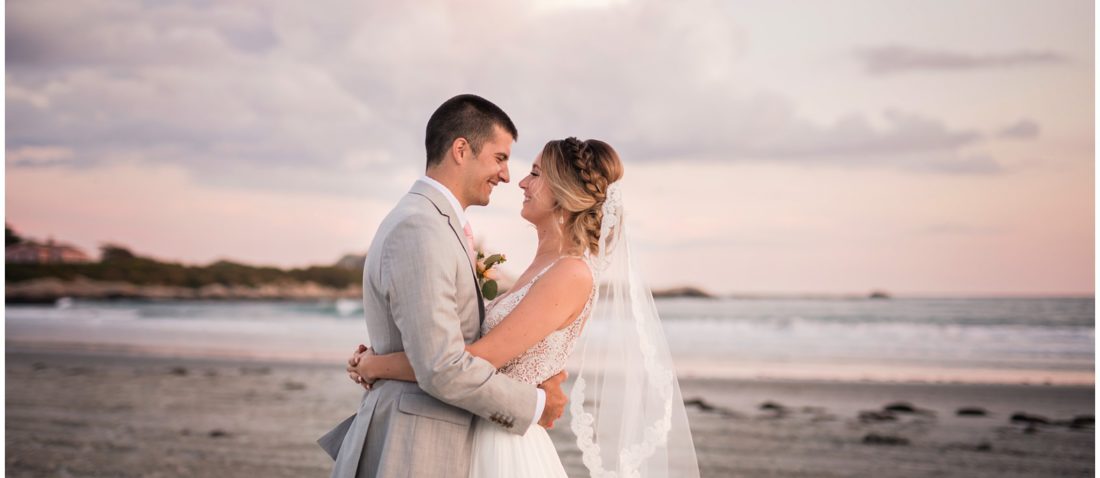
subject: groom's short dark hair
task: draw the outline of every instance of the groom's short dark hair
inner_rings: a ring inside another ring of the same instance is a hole
[[[465,138],[475,154],[479,151],[484,142],[491,139],[494,125],[498,125],[513,136],[513,140],[518,139],[518,132],[512,121],[503,110],[491,102],[479,96],[471,94],[462,94],[454,97],[444,102],[432,115],[427,123],[425,142],[427,157],[427,169],[440,163],[456,138]]]

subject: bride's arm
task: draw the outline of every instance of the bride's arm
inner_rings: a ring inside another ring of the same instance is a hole
[[[375,354],[368,348],[365,352],[355,355],[349,362],[349,373],[353,371],[365,380],[368,384],[380,379],[416,382],[415,373],[404,351],[381,355]]]
[[[488,361],[497,369],[529,349],[548,335],[563,326],[583,309],[590,295],[593,280],[588,266],[579,259],[566,258],[561,260],[545,273],[531,288],[515,309],[487,334],[465,348],[472,354]],[[417,381],[404,351],[382,355],[367,353],[354,369],[369,382],[380,379]]]

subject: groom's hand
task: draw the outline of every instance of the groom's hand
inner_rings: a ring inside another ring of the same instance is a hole
[[[564,408],[567,402],[567,398],[561,387],[562,382],[567,378],[567,373],[563,370],[538,386],[546,392],[546,401],[542,416],[537,423],[547,429],[551,429],[554,422],[563,415]]]

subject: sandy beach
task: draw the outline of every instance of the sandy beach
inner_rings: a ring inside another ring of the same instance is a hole
[[[9,342],[6,357],[6,471],[8,476],[216,476],[327,477],[332,462],[313,441],[356,408],[362,392],[345,378],[342,367],[303,363],[122,355],[116,352],[49,352]],[[834,477],[890,476],[1027,477],[1093,476],[1094,467],[1093,387],[1069,386],[930,384],[743,380],[690,380],[682,382],[703,476]],[[570,476],[587,476],[565,421],[551,431]],[[961,408],[973,408],[972,415],[958,416]]]

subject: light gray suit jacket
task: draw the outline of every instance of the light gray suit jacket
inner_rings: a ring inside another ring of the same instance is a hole
[[[464,346],[478,338],[485,310],[468,254],[463,229],[447,199],[437,190],[419,180],[382,222],[368,251],[363,276],[363,302],[370,344],[379,355],[405,350],[419,383],[380,380],[364,395],[357,411],[317,441],[335,459],[332,478],[373,477],[467,477],[472,440],[473,413],[521,435],[532,425],[537,399],[535,388],[498,373],[490,362],[467,353]]]

